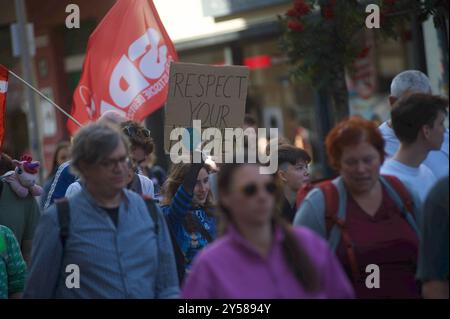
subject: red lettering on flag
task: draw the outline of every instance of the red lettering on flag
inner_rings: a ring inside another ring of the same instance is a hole
[[[178,60],[174,46],[164,28],[152,0],[118,0],[90,36],[81,77],[73,97],[72,116],[83,124],[95,120],[105,111],[114,110],[133,120],[140,121],[153,112],[163,106],[166,100],[168,89],[168,81],[170,62]],[[76,124],[68,120],[68,129],[73,134],[78,128]]]

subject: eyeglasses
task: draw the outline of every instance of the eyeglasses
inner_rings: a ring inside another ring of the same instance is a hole
[[[127,164],[125,165],[130,165],[130,161],[128,157],[129,156],[125,156],[117,159],[106,159],[99,162],[100,165],[105,168],[110,170],[111,169],[115,168],[118,165],[122,165]]]
[[[244,195],[248,197],[251,197],[257,194],[260,188],[256,183],[251,183],[249,184],[244,186],[241,190]],[[268,182],[263,186],[267,193],[271,194],[272,195],[276,192],[277,188],[275,182]]]
[[[151,134],[150,130],[147,129],[142,127],[129,126],[125,126],[122,130],[124,134],[130,137],[138,136],[145,137],[147,138],[151,136]]]

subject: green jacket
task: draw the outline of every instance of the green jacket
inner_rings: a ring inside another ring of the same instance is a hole
[[[22,256],[19,245],[12,231],[5,226],[0,225],[0,299],[7,299],[9,295],[16,293],[22,292],[24,289],[27,269],[26,264]]]

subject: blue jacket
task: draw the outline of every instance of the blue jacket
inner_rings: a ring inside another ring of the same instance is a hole
[[[47,209],[50,205],[54,203],[54,200],[65,197],[66,189],[79,178],[70,171],[71,161],[67,161],[59,166],[52,183],[49,191],[44,201],[44,209]]]
[[[29,275],[24,294],[24,298],[106,298],[110,299],[127,298],[176,298],[179,292],[176,265],[169,233],[164,217],[159,210],[158,217],[158,233],[155,232],[155,225],[142,198],[134,192],[124,189],[118,213],[118,226],[116,227],[106,211],[99,207],[87,190],[84,189],[69,199],[70,215],[69,233],[63,250],[56,206],[52,205],[41,217],[33,242],[32,261]],[[79,267],[79,288],[71,288],[66,285],[74,278],[68,276],[75,274],[73,266]]]
[[[216,237],[216,218],[208,215],[203,209],[196,209],[192,207],[192,196],[185,190],[183,186],[180,186],[174,196],[170,205],[162,206],[161,208],[169,224],[173,231],[178,244],[185,257],[186,262],[184,270],[189,271],[191,266],[192,261],[198,252],[208,244],[207,240],[200,232],[190,233],[185,229],[185,218],[188,212],[192,211],[195,216],[207,231],[213,239]]]

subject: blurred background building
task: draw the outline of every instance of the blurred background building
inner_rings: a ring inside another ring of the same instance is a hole
[[[281,134],[292,142],[309,150],[314,158],[318,158],[319,146],[324,143],[317,134],[320,120],[317,115],[317,94],[311,87],[289,81],[289,64],[279,45],[281,30],[276,16],[285,13],[293,3],[287,0],[153,0],[161,19],[177,49],[180,61],[216,65],[245,65],[250,68],[251,74],[246,112],[251,114],[257,119],[259,127],[278,127]],[[69,111],[73,91],[79,81],[88,38],[90,34],[115,1],[111,0],[30,0],[25,1],[28,20],[33,25],[35,52],[33,59],[37,85],[40,90]],[[413,23],[410,28],[404,29],[398,41],[381,41],[367,31],[367,42],[373,49],[369,55],[356,62],[356,75],[349,79],[351,114],[357,114],[378,122],[384,121],[389,115],[387,100],[391,78],[404,69],[419,69],[428,74],[432,81],[434,93],[448,95],[448,20],[446,34],[436,30],[431,20],[422,25]],[[24,89],[15,79],[11,79],[8,100],[7,149],[16,158],[30,147],[27,126],[27,112]],[[66,118],[46,102],[39,103],[42,147],[45,165],[49,166],[56,142],[69,138],[65,126]],[[14,1],[0,0],[0,62],[20,74],[20,59],[13,55],[10,25],[16,21]],[[163,109],[149,117],[147,123],[160,146],[158,155],[162,160],[162,129]],[[71,3],[78,4],[81,15],[81,29],[69,29],[65,28],[66,6]],[[320,177],[324,165],[316,160],[313,166],[316,176]]]

